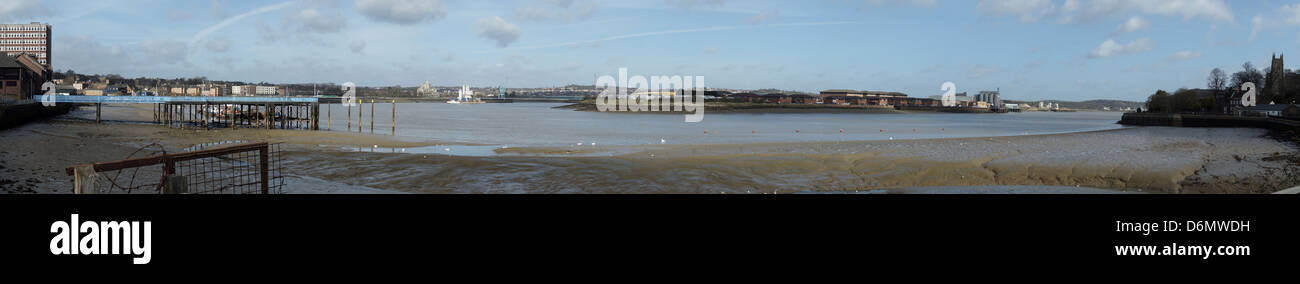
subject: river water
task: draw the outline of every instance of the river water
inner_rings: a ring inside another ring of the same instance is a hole
[[[1039,112],[995,114],[918,113],[900,114],[838,113],[710,113],[706,111],[702,123],[686,123],[682,114],[642,113],[601,113],[552,108],[564,104],[534,103],[456,105],[437,103],[397,103],[396,108],[396,136],[404,139],[444,141],[450,143],[516,147],[552,147],[596,144],[602,146],[664,144],[730,144],[923,139],[1004,136],[1066,133],[1122,128],[1117,123],[1122,114],[1115,112],[1083,112],[1065,113]],[[371,133],[372,114],[375,134],[393,134],[393,104],[380,103],[373,106],[369,104],[352,108],[351,131],[355,132],[360,124],[364,133]],[[322,129],[327,127],[332,131],[348,131],[348,108],[341,105],[322,106],[322,116],[328,116],[331,121],[322,121]]]

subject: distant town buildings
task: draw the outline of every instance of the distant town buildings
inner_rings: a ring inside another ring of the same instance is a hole
[[[431,85],[430,81],[424,81],[421,85],[417,90],[417,95],[422,96],[437,96],[437,89]]]
[[[25,53],[34,55],[36,61],[43,65],[45,69],[52,70],[51,66],[51,55],[52,47],[51,42],[52,36],[52,29],[50,25],[33,22],[29,24],[0,24],[0,51],[10,57],[15,57],[19,55]]]

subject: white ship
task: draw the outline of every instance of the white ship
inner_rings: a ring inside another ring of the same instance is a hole
[[[462,86],[462,87],[458,94],[458,97],[455,99],[447,101],[448,104],[478,104],[485,103],[481,100],[473,97],[474,92],[467,86]]]

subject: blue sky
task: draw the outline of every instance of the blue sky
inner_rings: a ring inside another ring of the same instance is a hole
[[[351,82],[365,86],[412,86],[428,80],[436,85],[536,87],[594,83],[597,76],[615,74],[620,66],[637,75],[703,75],[710,88],[773,88],[814,92],[836,88],[900,91],[915,96],[937,95],[941,84],[950,81],[969,92],[1001,88],[1005,98],[1028,100],[1142,99],[1159,88],[1202,87],[1210,69],[1218,67],[1234,73],[1245,60],[1266,68],[1271,53],[1292,53],[1300,61],[1300,1],[1146,0],[1002,0],[998,1],[888,0],[761,1],[725,0],[659,0],[637,1],[567,0],[499,1],[416,0],[182,1],[128,0],[74,1],[7,0],[0,4],[0,22],[48,22],[54,25],[54,68],[87,73],[115,73],[130,77],[192,77],[274,83]]]

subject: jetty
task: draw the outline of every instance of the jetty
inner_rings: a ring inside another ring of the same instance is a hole
[[[55,104],[70,104],[93,105],[96,111],[96,123],[101,122],[103,109],[102,104],[153,104],[153,122],[179,128],[191,127],[212,128],[216,127],[243,128],[319,130],[321,98],[311,97],[234,97],[168,96],[50,96]]]

